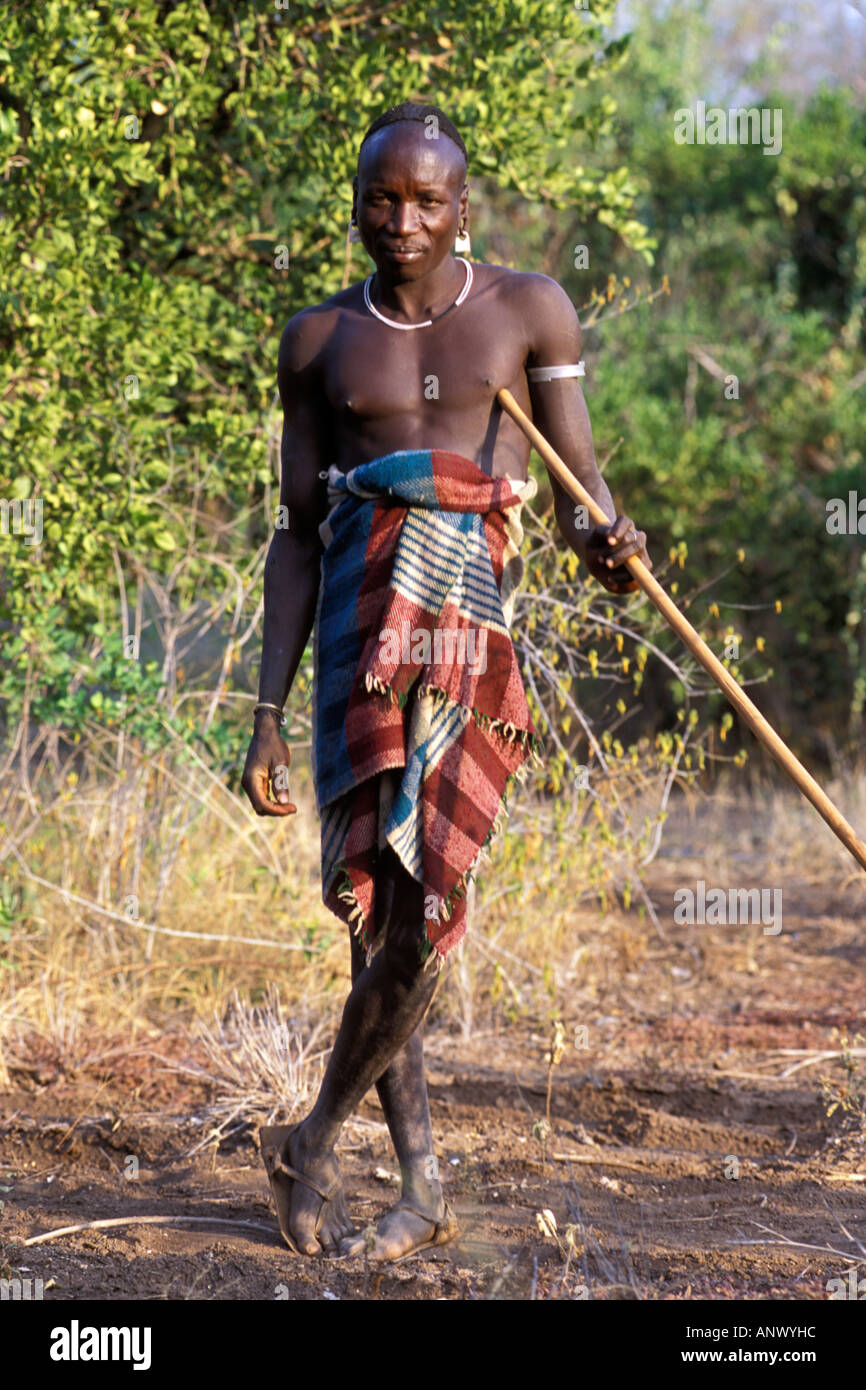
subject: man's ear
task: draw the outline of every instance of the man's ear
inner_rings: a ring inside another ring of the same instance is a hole
[[[357,216],[358,177],[355,175],[352,181],[353,194],[352,209],[351,215],[354,220]]]

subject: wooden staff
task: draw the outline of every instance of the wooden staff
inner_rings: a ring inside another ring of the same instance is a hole
[[[640,559],[634,555],[624,562],[645,593],[707,672],[719,686],[735,709],[812,804],[861,866],[866,870],[866,846],[808,771],[799,761],[690,623]],[[572,498],[586,508],[593,521],[599,526],[610,526],[612,522],[533,424],[509,391],[503,387],[498,393],[498,400],[527,436],[553,475]]]

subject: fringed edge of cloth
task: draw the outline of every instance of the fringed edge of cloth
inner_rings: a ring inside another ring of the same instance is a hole
[[[483,730],[496,734],[508,742],[516,742],[529,749],[529,759],[539,766],[543,761],[544,745],[539,735],[532,730],[520,729],[512,723],[490,715],[474,707],[464,705],[454,699],[443,688],[429,684],[417,686],[417,695],[421,697],[428,695],[438,703],[447,703],[462,709],[467,722],[471,717]],[[368,673],[364,676],[367,691],[377,693],[403,709],[406,705],[412,692],[399,692],[380,678]]]
[[[516,782],[524,782],[531,759],[508,776],[496,815],[472,865],[459,878],[442,903],[439,917],[450,920],[457,899],[466,899],[470,885],[477,875],[482,859],[489,856],[492,842],[503,828],[509,814],[509,803]],[[336,868],[337,897],[351,908],[347,918],[352,931],[366,951],[367,965],[385,942],[385,930],[378,931],[371,942],[367,940],[366,920],[354,892],[345,862],[340,862]],[[425,971],[441,971],[445,963],[445,958],[430,940],[428,929],[425,924],[423,940],[418,944]],[[455,949],[459,952],[463,945],[462,940]]]

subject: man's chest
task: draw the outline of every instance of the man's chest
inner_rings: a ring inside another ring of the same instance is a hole
[[[390,327],[371,317],[349,316],[329,346],[324,366],[324,387],[330,407],[345,420],[370,421],[410,415],[419,421],[477,412],[486,416],[499,387],[511,386],[525,363],[526,347],[504,312],[482,313],[460,305],[430,327],[407,330]]]

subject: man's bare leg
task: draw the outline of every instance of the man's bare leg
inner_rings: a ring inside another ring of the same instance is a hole
[[[432,1239],[435,1224],[417,1213],[422,1211],[439,1220],[444,1216],[445,1206],[433,1151],[433,1140],[424,1063],[422,1020],[408,1041],[399,1051],[376,1083],[376,1087],[400,1168],[402,1183],[401,1198],[417,1209],[416,1213],[398,1205],[390,1209],[377,1224],[377,1244],[370,1256],[375,1259],[393,1260]],[[341,1252],[348,1255],[363,1253],[366,1238],[359,1233],[341,1240]],[[363,958],[353,952],[353,970],[363,968]]]
[[[385,896],[389,911],[384,945],[356,976],[314,1108],[291,1137],[285,1157],[290,1165],[327,1187],[338,1175],[334,1147],[343,1123],[411,1039],[432,1000],[437,981],[435,973],[424,971],[417,944],[423,933],[423,895],[421,887],[402,867],[390,849],[382,857],[392,881]],[[395,1121],[395,1148],[399,1141],[406,1167],[407,1199],[418,1190],[419,1201],[430,1195],[423,1165],[432,1149],[423,1066],[423,1052],[420,1036],[389,1083],[385,1083],[385,1095]],[[335,1252],[343,1238],[352,1233],[341,1196],[325,1207],[318,1239],[314,1230],[321,1206],[320,1196],[297,1182],[292,1191],[289,1227],[298,1249],[305,1253]],[[395,1226],[400,1225],[404,1249],[426,1241],[432,1234],[432,1224],[402,1208],[390,1215]],[[395,1257],[377,1252],[376,1258]],[[399,1232],[388,1231],[389,1240]]]
[[[423,1020],[375,1084],[401,1171],[402,1186],[401,1197],[419,1210],[437,1218],[444,1217],[444,1202],[435,1163],[423,1049]],[[392,1208],[378,1223],[378,1258],[393,1259],[431,1238],[434,1224],[409,1211]],[[419,887],[405,872],[394,854],[385,854],[377,881],[376,897],[386,918],[390,917],[397,893],[406,906],[423,914],[423,896]],[[366,965],[364,952],[353,937],[352,981]],[[340,1243],[344,1254],[358,1253],[361,1239],[352,1237]]]

